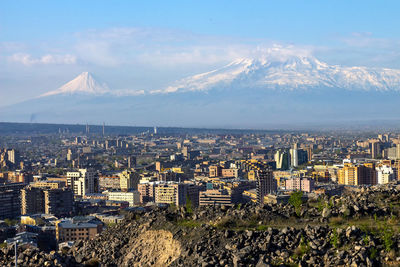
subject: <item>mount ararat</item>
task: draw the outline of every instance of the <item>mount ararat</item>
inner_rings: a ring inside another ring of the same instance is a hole
[[[104,83],[97,80],[89,73],[85,72],[56,90],[44,94],[34,99],[0,109],[0,121],[26,122],[99,123],[130,125],[148,125],[198,127],[251,127],[262,128],[309,124],[388,119],[398,119],[397,115],[400,110],[400,70],[383,68],[349,67],[330,65],[310,56],[271,54],[263,57],[239,59],[218,69],[179,80],[172,85],[162,89],[148,91],[112,90]]]

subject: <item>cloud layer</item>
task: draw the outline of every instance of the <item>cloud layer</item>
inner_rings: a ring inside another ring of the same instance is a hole
[[[73,55],[68,54],[62,55],[55,55],[47,54],[43,56],[36,58],[35,59],[32,55],[25,53],[15,53],[9,57],[9,60],[13,62],[20,63],[26,66],[30,66],[40,64],[46,65],[51,64],[75,64],[77,61],[77,57]]]

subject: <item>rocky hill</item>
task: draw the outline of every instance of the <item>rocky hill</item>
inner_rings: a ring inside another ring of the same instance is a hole
[[[232,207],[202,207],[194,210],[190,207],[158,209],[147,212],[130,212],[124,222],[109,228],[93,240],[76,242],[72,248],[56,252],[46,253],[31,249],[20,248],[18,263],[22,266],[208,266],[376,266],[398,266],[400,262],[400,236],[399,232],[400,198],[400,186],[388,185],[348,191],[343,196],[323,197],[309,200],[301,205],[283,204],[270,204],[260,207],[253,204],[249,204]],[[0,250],[0,265],[12,267],[14,251],[11,247]]]

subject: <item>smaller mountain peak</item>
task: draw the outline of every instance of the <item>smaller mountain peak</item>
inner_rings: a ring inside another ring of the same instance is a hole
[[[105,83],[100,82],[95,79],[91,73],[86,71],[81,73],[75,78],[62,86],[58,89],[44,94],[41,96],[61,95],[84,94],[96,95],[100,95],[106,93],[110,91],[108,87]]]

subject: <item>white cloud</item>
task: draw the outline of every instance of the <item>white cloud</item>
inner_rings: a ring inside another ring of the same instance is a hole
[[[32,57],[30,54],[24,53],[15,53],[9,57],[9,61],[20,63],[27,66],[35,65],[40,64],[46,65],[51,64],[75,64],[77,60],[76,56],[70,55],[71,54],[59,55],[54,55],[48,54],[41,57],[37,58]]]

